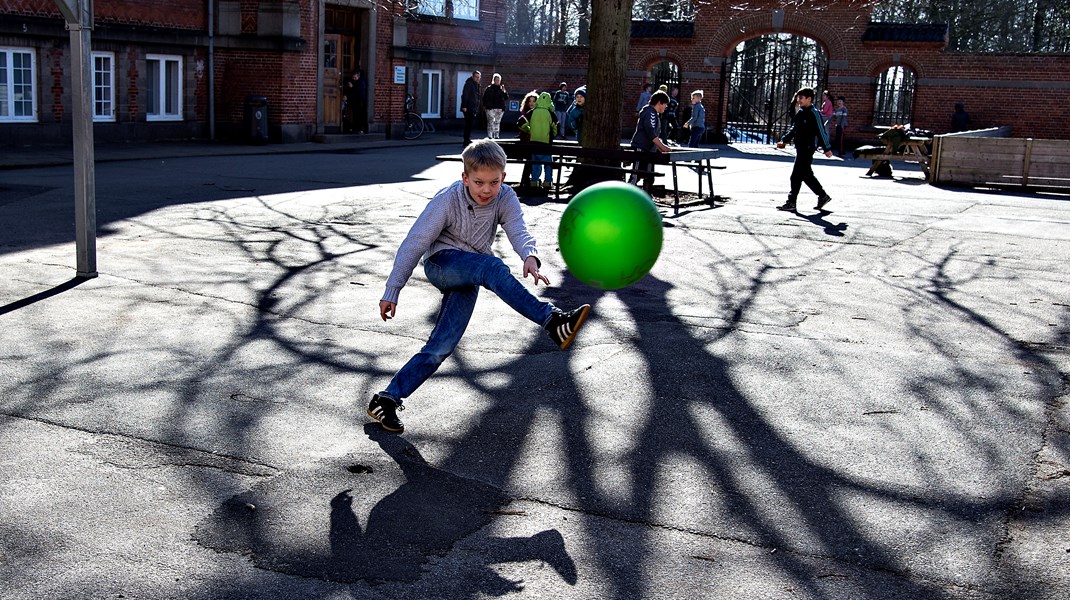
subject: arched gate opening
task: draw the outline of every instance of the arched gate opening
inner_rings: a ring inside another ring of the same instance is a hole
[[[814,39],[792,34],[769,34],[747,40],[737,46],[728,64],[727,75],[722,81],[722,105],[726,107],[723,125],[723,133],[729,142],[773,143],[788,130],[793,115],[792,106],[795,92],[802,87],[813,87],[817,92],[817,102],[827,81],[828,59],[823,47]]]

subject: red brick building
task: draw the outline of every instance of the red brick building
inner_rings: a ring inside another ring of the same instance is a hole
[[[416,94],[418,111],[443,128],[458,123],[458,90],[471,71],[498,72],[516,99],[530,89],[553,90],[564,80],[572,89],[585,81],[588,54],[586,47],[522,46],[506,44],[506,0],[423,0],[415,13],[404,11],[406,3],[362,0],[119,0],[96,3],[92,33],[96,140],[147,140],[196,138],[243,139],[258,125],[247,116],[247,97],[263,96],[267,103],[267,130],[272,141],[298,141],[337,131],[341,123],[341,78],[355,68],[364,71],[368,88],[368,115],[371,132],[396,134],[406,92]],[[692,89],[704,89],[708,128],[715,134],[740,121],[762,121],[773,131],[784,106],[759,84],[789,88],[793,78],[775,79],[779,48],[810,48],[804,58],[813,82],[849,99],[849,138],[871,139],[873,126],[903,121],[938,132],[947,131],[954,103],[965,102],[975,127],[1011,125],[1015,136],[1066,139],[1070,130],[1070,56],[947,53],[943,27],[898,26],[870,23],[870,0],[817,0],[799,8],[779,0],[759,0],[748,3],[718,2],[697,6],[693,23],[634,23],[626,84],[622,131],[632,128],[634,100],[643,81],[679,83],[683,100]],[[0,0],[0,129],[5,146],[66,141],[71,137],[70,46],[55,0]],[[762,54],[740,53],[742,43],[775,33],[781,41],[763,46]],[[751,61],[771,70],[751,69]]]

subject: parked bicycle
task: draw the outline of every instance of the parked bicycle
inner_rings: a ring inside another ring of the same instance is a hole
[[[416,139],[422,135],[425,129],[425,123],[422,117],[415,112],[415,97],[411,94],[407,94],[405,100],[405,111],[403,119],[404,125],[404,135],[405,139],[410,140]]]

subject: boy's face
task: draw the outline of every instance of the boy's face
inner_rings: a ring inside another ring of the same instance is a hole
[[[463,182],[470,196],[478,205],[483,206],[490,204],[498,195],[504,179],[504,171],[494,167],[483,167],[475,169],[471,172],[462,172],[462,178]]]
[[[668,105],[667,103],[658,103],[653,105],[656,111],[656,112],[660,114],[664,112]]]
[[[834,106],[837,108],[842,108],[844,105],[844,101],[839,99],[838,99],[834,102]]]
[[[692,104],[696,104],[700,102],[701,102],[702,98],[701,97],[697,95],[692,95],[691,100]]]
[[[575,103],[579,106],[583,106],[585,103],[585,95],[577,95],[575,99]]]
[[[805,108],[812,106],[813,98],[811,97],[804,96],[802,95],[798,95],[797,98],[800,107]]]

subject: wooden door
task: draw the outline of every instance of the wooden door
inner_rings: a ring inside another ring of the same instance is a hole
[[[340,131],[342,123],[341,66],[339,62],[340,35],[334,34],[324,34],[323,63],[323,100],[324,122],[325,131],[332,132]]]

